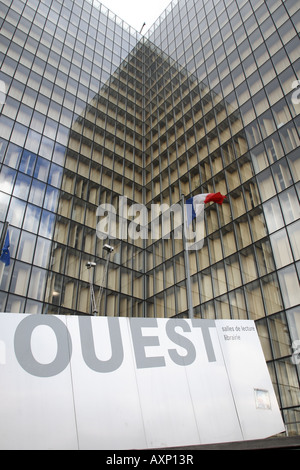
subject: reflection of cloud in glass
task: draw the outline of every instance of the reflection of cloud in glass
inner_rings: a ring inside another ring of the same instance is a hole
[[[50,165],[50,163],[49,161],[44,159],[45,158],[38,157],[38,158],[34,174],[34,177],[42,181],[47,182]]]
[[[43,236],[49,239],[52,239],[55,221],[55,214],[51,213],[47,211],[43,210],[40,226],[39,233],[40,236]]]
[[[28,205],[23,226],[24,229],[29,231],[33,233],[37,233],[38,231],[39,224],[41,212],[41,208],[32,205]]]
[[[25,202],[20,200],[13,197],[11,201],[10,207],[7,219],[10,224],[17,227],[21,227],[25,210],[26,206]]]
[[[50,211],[55,212],[57,208],[59,197],[59,190],[50,186],[48,186],[44,203],[44,208]]]
[[[7,89],[6,91],[6,85],[4,81],[0,80],[0,105],[1,105],[5,104],[6,98]]]
[[[6,193],[11,194],[12,192],[14,182],[16,173],[15,170],[13,170],[7,167],[3,167],[0,173],[0,183],[1,191],[5,192]],[[1,197],[2,199],[2,194]]]
[[[23,152],[19,170],[24,173],[29,175],[32,176],[34,169],[34,167],[37,156],[33,153],[26,150],[23,151]]]
[[[13,193],[13,195],[20,198],[24,200],[27,200],[31,182],[31,178],[21,173],[19,173],[17,177]]]
[[[41,145],[40,147],[39,154],[43,156],[48,159],[51,159],[54,146],[54,141],[46,137],[42,137]]]
[[[29,130],[27,139],[25,145],[26,149],[27,149],[35,153],[38,153],[41,137],[41,135],[36,132],[32,130]]]

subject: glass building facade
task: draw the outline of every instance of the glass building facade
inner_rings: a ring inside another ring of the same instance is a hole
[[[119,211],[120,198],[125,198],[129,207],[138,204],[151,209],[151,205],[176,205],[182,197],[219,191],[228,197],[223,205],[209,204],[205,210],[205,236],[203,248],[188,253],[194,314],[196,318],[251,319],[255,322],[289,435],[300,433],[299,361],[292,346],[300,337],[299,243],[300,235],[299,185],[300,97],[297,86],[300,78],[300,3],[294,0],[174,0],[146,35],[142,36],[96,0],[0,0],[0,13],[0,223],[9,222],[11,264],[7,268],[0,262],[0,312],[55,314],[91,314],[91,280],[101,315],[148,317],[188,317],[185,260],[182,240],[177,237],[178,222],[174,216],[166,236],[151,238],[150,221],[139,225],[130,214]],[[116,211],[116,237],[105,241],[97,233],[97,207],[109,203]],[[149,237],[120,237],[120,226],[127,229],[134,224]],[[106,275],[105,242],[114,247]],[[157,221],[160,228],[163,215],[157,214]],[[87,269],[90,262],[96,263],[94,269]]]

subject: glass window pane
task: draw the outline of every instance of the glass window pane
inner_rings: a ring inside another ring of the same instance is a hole
[[[271,167],[275,182],[277,190],[279,192],[285,189],[293,183],[286,159],[284,159],[286,158],[282,159]]]
[[[291,343],[288,331],[286,318],[285,314],[281,313],[272,316],[271,318],[268,318],[268,322],[271,334],[271,340],[273,347],[273,351],[275,358],[287,356],[291,354]]]
[[[42,181],[46,182],[48,178],[48,175],[50,166],[50,162],[44,159],[45,158],[38,157],[38,158],[34,174],[34,177]]]
[[[228,286],[229,290],[239,287],[242,284],[241,273],[238,256],[236,255],[231,256],[233,257],[228,258],[225,260],[225,264],[227,275]]]
[[[24,296],[26,296],[31,267],[30,265],[17,261],[15,263],[12,279],[11,282],[10,292],[16,294]]]
[[[300,221],[298,221],[291,225],[287,228],[292,249],[295,260],[299,260],[300,258],[300,246],[299,242],[300,238]]]
[[[259,282],[255,281],[246,285],[245,290],[246,297],[249,315],[249,319],[254,320],[261,318],[265,316],[263,301]]]
[[[52,212],[55,212],[57,208],[59,196],[59,191],[56,189],[52,187],[48,186],[47,188],[44,205],[44,208]]]
[[[9,205],[10,197],[9,195],[4,193],[0,191],[0,220],[3,221],[6,219],[6,215],[7,211]]]
[[[39,233],[42,236],[49,239],[52,239],[54,227],[55,225],[55,214],[43,210],[40,226]]]
[[[241,271],[242,275],[244,284],[245,283],[251,282],[257,278],[257,271],[254,251],[253,247],[250,247],[245,249],[240,252]]]
[[[294,265],[291,265],[279,271],[278,270],[278,275],[284,302],[286,308],[288,308],[298,304],[299,303],[300,293],[299,281]]]
[[[259,320],[256,322],[256,326],[258,333],[259,337],[262,347],[266,361],[269,361],[273,359],[272,351],[270,341],[270,335],[269,330],[267,327],[266,320],[261,319],[263,320]]]
[[[51,167],[48,180],[48,183],[58,188],[60,187],[62,178],[63,170],[63,168],[55,164],[51,164]]]
[[[283,229],[273,234],[272,234],[270,238],[276,265],[277,268],[281,268],[293,262],[293,258],[290,247],[286,231],[287,230]]]
[[[41,136],[41,135],[34,131],[30,129],[28,133],[28,135],[25,146],[28,150],[34,153],[38,153],[40,144]]]
[[[37,205],[42,206],[43,204],[44,197],[46,185],[43,183],[37,180],[33,179],[33,180],[29,196],[29,202]]]
[[[13,195],[22,198],[23,200],[27,200],[27,199],[29,192],[31,182],[31,178],[21,173],[18,173],[13,193]]]
[[[3,192],[10,194],[12,193],[14,183],[16,175],[16,171],[10,168],[3,166],[0,173],[0,187]]]
[[[29,286],[28,295],[30,297],[37,300],[43,300],[44,296],[45,287],[46,285],[47,271],[44,270],[36,267],[33,267]]]
[[[23,152],[19,170],[31,176],[32,176],[34,169],[35,162],[37,157],[36,155],[32,153],[27,150],[24,150]]]
[[[262,279],[262,282],[261,282],[264,300],[265,307],[268,315],[275,313],[283,309],[283,306],[279,287],[276,275],[274,274],[270,274]]]
[[[36,237],[35,235],[23,231],[21,235],[20,240],[17,256],[17,259],[28,263],[32,263],[32,261],[35,249]]]
[[[15,226],[17,227],[21,227],[22,225],[25,210],[26,206],[26,203],[14,197],[13,197],[11,201],[11,202],[7,218],[10,224]]]
[[[47,268],[49,263],[51,250],[51,240],[48,240],[44,238],[39,237],[37,243],[35,251],[34,262],[35,265],[42,267]]]
[[[298,182],[300,179],[300,160],[299,156],[298,151],[294,151],[287,156],[287,158],[290,168],[294,181],[294,182]]]
[[[263,138],[265,138],[272,134],[272,133],[276,131],[276,128],[275,123],[270,110],[268,110],[260,116],[259,115],[258,120]],[[268,104],[264,104],[264,109],[268,108]],[[260,106],[260,111],[264,111],[263,110]]]
[[[291,335],[292,342],[293,341],[299,340],[300,336],[300,309],[299,307],[295,307],[287,312],[287,319],[289,326],[289,328]]]
[[[293,187],[286,191],[285,191],[279,195],[280,205],[281,203],[282,210],[286,224],[290,223],[300,218],[300,207],[298,197],[297,197],[295,189]]]
[[[54,141],[51,140],[46,137],[42,137],[41,142],[39,153],[44,157],[49,160],[53,159],[52,158],[52,154],[54,146]]]
[[[294,124],[292,122],[279,129],[279,133],[286,153],[288,153],[293,150],[300,146],[300,140],[296,129]]]
[[[4,163],[12,168],[18,168],[21,156],[22,150],[21,148],[16,145],[12,144],[9,144],[4,162]],[[0,129],[1,127],[1,122],[0,124]]]
[[[281,158],[284,154],[282,146],[280,140],[278,133],[274,133],[273,135],[264,142],[270,162],[272,163],[276,161]]]
[[[256,173],[258,173],[264,169],[269,165],[268,159],[263,144],[261,144],[251,150],[251,154],[253,165],[254,168]]]
[[[269,168],[257,175],[257,180],[259,189],[261,196],[261,201],[265,201],[276,194],[276,192],[272,174]]]
[[[274,198],[269,201],[263,204],[263,207],[266,220],[269,232],[270,233],[271,233],[283,227],[284,223],[281,212],[279,204],[277,198]]]
[[[11,136],[11,141],[20,146],[23,147],[27,136],[27,133],[28,129],[24,126],[16,122]]]
[[[37,233],[38,231],[40,218],[41,210],[40,208],[30,204],[27,206],[23,227],[24,229],[29,231],[33,233]]]
[[[0,139],[0,163],[4,162],[3,161],[7,146],[8,142],[3,139]]]
[[[275,265],[272,251],[271,246],[269,240],[262,240],[264,241],[260,241],[255,244],[255,249],[257,262],[259,273],[262,276],[275,270]]]
[[[8,297],[6,309],[6,312],[17,313],[24,313],[25,311],[25,298],[19,297],[15,295],[9,295]],[[22,279],[21,276],[20,279]]]

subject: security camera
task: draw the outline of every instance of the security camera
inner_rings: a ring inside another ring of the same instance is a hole
[[[114,250],[115,249],[111,246],[106,244],[103,246],[103,250],[107,251],[108,253],[112,253]]]
[[[95,267],[96,265],[96,263],[94,262],[89,262],[85,265],[89,268],[88,269],[92,267]]]

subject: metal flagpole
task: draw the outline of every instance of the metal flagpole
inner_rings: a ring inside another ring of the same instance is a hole
[[[181,195],[182,213],[183,226],[182,235],[183,245],[185,265],[186,283],[187,297],[189,317],[191,319],[195,318],[194,317],[193,308],[192,295],[191,284],[190,273],[189,254],[187,249],[186,248],[186,229],[187,225],[186,221],[185,200],[185,195],[183,194]]]
[[[98,309],[96,313],[96,315],[99,314],[100,310],[102,297],[105,284],[106,284],[108,269],[109,261],[110,257],[110,253],[108,253],[105,265],[102,282],[101,283],[98,298]]]
[[[107,244],[103,245],[103,250],[107,252],[107,256],[104,270],[102,284],[101,282],[98,298],[98,311],[96,311],[95,315],[100,315],[101,302],[104,289],[105,288],[107,284],[107,280],[108,268],[111,254],[114,250],[115,249],[111,246]]]
[[[96,266],[96,263],[92,262],[88,262],[86,265],[88,270],[90,270],[89,274],[90,292],[90,297],[92,314],[95,315],[97,314],[97,310],[95,296],[93,282],[93,270]]]

